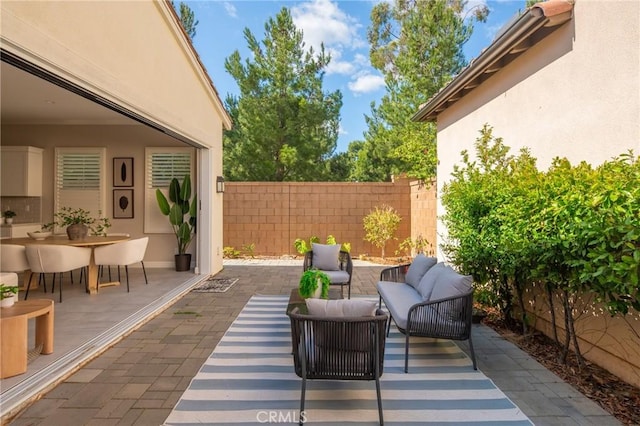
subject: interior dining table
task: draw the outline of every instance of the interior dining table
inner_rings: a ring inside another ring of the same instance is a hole
[[[25,246],[34,244],[63,245],[94,248],[99,246],[111,244],[131,239],[124,235],[102,236],[87,236],[80,239],[70,240],[67,235],[53,235],[41,240],[37,240],[29,237],[23,238],[16,238],[0,239],[0,245],[8,244],[12,244]],[[87,287],[89,294],[95,294],[98,292],[98,268],[95,262],[94,253],[92,249],[87,275],[88,282]],[[23,285],[26,290],[31,274],[29,269],[24,274]],[[100,283],[100,287],[119,285],[120,281],[112,281],[110,282]],[[37,281],[33,281],[31,289],[37,287]]]

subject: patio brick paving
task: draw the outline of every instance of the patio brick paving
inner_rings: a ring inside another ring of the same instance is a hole
[[[227,293],[188,293],[174,304],[83,367],[25,410],[12,421],[12,425],[157,425],[162,424],[194,376],[251,296],[255,294],[289,294],[291,288],[296,286],[301,272],[301,265],[285,265],[225,264],[225,269],[216,277],[240,279]],[[477,326],[473,331],[478,367],[537,425],[620,425],[616,419],[486,326]],[[374,285],[382,266],[355,266],[352,294],[375,294]],[[459,344],[465,351],[467,345]]]

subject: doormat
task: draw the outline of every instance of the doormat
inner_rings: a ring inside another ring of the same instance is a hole
[[[213,293],[223,293],[230,289],[238,280],[237,278],[216,278],[210,277],[197,285],[191,290],[192,292]]]

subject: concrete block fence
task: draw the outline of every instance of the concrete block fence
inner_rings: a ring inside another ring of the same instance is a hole
[[[224,198],[224,246],[240,250],[246,245],[255,244],[255,255],[277,256],[297,254],[293,243],[297,237],[307,239],[313,235],[318,236],[323,243],[328,235],[334,235],[338,242],[350,242],[352,248],[351,252],[354,257],[363,254],[379,257],[382,251],[364,240],[363,218],[376,208],[386,204],[395,208],[402,219],[396,234],[397,240],[390,241],[385,248],[386,257],[394,257],[400,243],[408,237],[415,239],[419,237],[425,238],[435,246],[436,226],[436,191],[434,185],[425,185],[406,179],[397,179],[392,182],[370,183],[344,182],[226,182]]]

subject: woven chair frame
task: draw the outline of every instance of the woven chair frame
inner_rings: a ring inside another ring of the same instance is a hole
[[[343,250],[339,251],[339,266],[340,270],[347,272],[349,277],[348,281],[336,283],[331,283],[331,285],[340,285],[341,293],[344,298],[344,294],[343,290],[344,286],[347,286],[348,292],[348,297],[350,300],[351,290],[351,281],[353,273],[353,264],[352,259],[349,253]],[[311,249],[305,253],[303,264],[303,271],[306,271],[314,267],[313,262],[313,253]]]
[[[384,356],[387,323],[390,317],[378,308],[375,316],[365,317],[323,317],[299,314],[296,307],[289,315],[291,324],[292,342],[292,350],[295,372],[302,380],[300,413],[304,412],[306,385],[307,379],[344,380],[375,380],[378,401],[379,421],[383,425],[383,415],[379,379],[383,372]]]
[[[467,293],[434,301],[427,301],[413,305],[408,312],[406,329],[402,328],[396,324],[399,331],[405,334],[405,372],[408,372],[409,344],[410,336],[436,338],[452,340],[468,340],[474,370],[478,369],[471,335],[473,304],[473,287]],[[383,269],[380,276],[380,281],[396,282],[400,285],[405,285],[405,275],[409,264]],[[379,306],[382,306],[383,298],[379,297]],[[389,333],[391,320],[387,326],[387,334]]]

